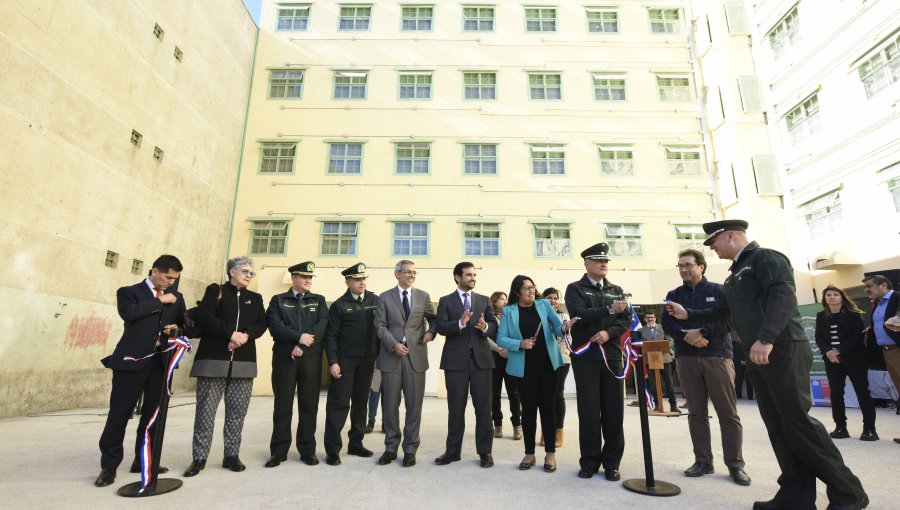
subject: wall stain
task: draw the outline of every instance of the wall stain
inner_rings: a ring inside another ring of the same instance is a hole
[[[105,346],[110,332],[112,328],[112,320],[94,316],[82,318],[76,316],[70,322],[65,340],[65,344],[69,347],[82,349],[86,349],[94,345]]]

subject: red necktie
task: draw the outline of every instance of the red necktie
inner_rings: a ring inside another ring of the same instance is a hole
[[[154,290],[156,294],[156,297],[159,298],[163,295],[163,293],[162,289],[158,287],[154,287]]]

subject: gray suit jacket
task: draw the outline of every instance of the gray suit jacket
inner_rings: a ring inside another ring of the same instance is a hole
[[[411,295],[411,311],[408,319],[404,320],[402,302],[396,286],[381,294],[375,313],[376,334],[380,342],[376,363],[378,370],[389,372],[396,370],[400,365],[400,357],[394,353],[394,345],[406,338],[412,368],[417,372],[424,372],[428,369],[427,344],[419,343],[428,329],[434,334],[436,329],[435,314],[434,308],[428,293],[413,287]],[[426,325],[431,327],[426,330]]]

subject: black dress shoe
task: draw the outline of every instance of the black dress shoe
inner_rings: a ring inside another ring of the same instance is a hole
[[[740,485],[747,486],[751,485],[751,478],[746,473],[743,468],[739,467],[729,467],[729,473],[734,482]]]
[[[880,439],[876,432],[873,430],[864,430],[859,439],[862,441],[876,441]]]
[[[458,454],[454,455],[449,453],[445,453],[435,459],[435,464],[440,465],[446,465],[455,462],[460,461],[460,455]]]
[[[619,471],[615,469],[606,469],[605,472],[605,478],[609,481],[616,481],[620,480],[621,477]]]
[[[374,429],[374,422],[369,422],[366,426],[364,430],[364,433],[367,434],[372,433]]]
[[[241,461],[237,455],[233,456],[224,457],[222,465],[225,468],[229,469],[234,472],[240,472],[245,471],[246,467]]]
[[[347,453],[348,455],[352,455],[365,458],[374,456],[374,452],[371,451],[362,446],[356,447],[348,448]]]
[[[754,502],[753,506],[753,510],[794,510],[790,505],[784,504],[774,499],[766,501],[758,501]]]
[[[484,468],[489,468],[495,465],[491,454],[480,454],[480,466]]]
[[[860,510],[865,508],[868,506],[869,502],[868,496],[864,494],[862,498],[852,503],[839,504],[829,503],[825,510]]]
[[[403,458],[402,465],[405,467],[411,467],[415,465],[416,463],[416,455],[413,453],[406,453]]]
[[[397,454],[394,452],[384,452],[379,458],[377,462],[378,465],[388,465],[393,461],[397,459]]]
[[[287,454],[281,454],[279,455],[272,455],[267,461],[264,466],[268,468],[277,467],[283,462],[287,460]]]
[[[116,474],[116,470],[108,469],[101,469],[99,474],[95,481],[95,486],[100,487],[104,487],[110,485],[115,482]]]
[[[530,455],[531,459],[527,461],[527,456],[526,454],[526,459],[522,459],[524,460],[519,464],[518,469],[524,471],[524,470],[528,470],[536,464],[536,460],[534,456],[535,455]]]
[[[141,464],[139,459],[134,459],[129,471],[132,473],[141,473]],[[159,465],[158,474],[163,474],[169,471],[168,467],[160,466]]]
[[[706,474],[711,474],[715,473],[713,465],[703,463],[698,461],[684,471],[685,476],[692,477],[698,477],[702,476]]]
[[[833,432],[829,434],[831,438],[838,439],[849,438],[850,436],[845,426],[838,425]]]
[[[312,455],[301,455],[300,460],[307,465],[312,466],[318,465],[320,461],[314,454]]]
[[[341,460],[338,454],[327,454],[326,457],[326,464],[333,466],[337,466],[341,464]]]
[[[587,468],[581,468],[578,473],[578,478],[588,479],[592,478],[597,471],[597,469]]]
[[[194,459],[182,476],[188,477],[192,477],[197,475],[201,471],[205,468],[206,464],[206,459]]]

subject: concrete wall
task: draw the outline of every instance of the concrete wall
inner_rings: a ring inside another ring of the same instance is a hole
[[[0,321],[6,334],[0,338],[0,417],[103,403],[108,397],[110,374],[98,361],[111,352],[123,329],[115,308],[115,289],[142,279],[159,253],[175,253],[185,265],[181,287],[190,303],[197,299],[206,283],[219,280],[229,229],[257,29],[240,0],[184,2],[178,1],[80,2],[39,0],[0,3],[0,200],[0,256],[6,268],[0,274],[0,298],[5,305]],[[107,250],[120,254],[116,268],[105,267]],[[139,148],[131,144],[132,129],[144,135]],[[143,267],[132,275],[132,260],[143,261]],[[178,374],[179,387],[186,385],[186,369]],[[165,152],[160,162],[154,159],[154,146]],[[154,35],[155,23],[164,30],[161,39]],[[174,57],[176,46],[182,53],[181,62]]]

